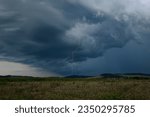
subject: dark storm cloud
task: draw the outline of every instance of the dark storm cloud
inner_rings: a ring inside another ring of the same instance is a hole
[[[132,5],[128,5],[124,2],[116,0],[112,0],[111,2],[102,0],[89,0],[85,1],[81,0],[63,0],[59,1],[53,0],[12,0],[14,1],[6,0],[0,0],[0,58],[11,61],[15,61],[30,64],[35,66],[39,66],[62,74],[68,73],[71,71],[65,69],[72,67],[71,66],[76,63],[80,63],[86,61],[90,58],[96,58],[102,56],[108,50],[112,48],[121,48],[125,46],[130,40],[133,40],[140,43],[145,42],[144,40],[148,39],[150,30],[149,28],[150,24],[149,20],[150,16],[148,13],[149,7],[147,4],[148,0],[141,2],[141,0],[135,1],[128,0]],[[145,9],[141,5],[146,5]],[[58,67],[60,68],[58,71]]]

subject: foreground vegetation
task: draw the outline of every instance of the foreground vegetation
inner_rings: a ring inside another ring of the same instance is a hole
[[[90,99],[99,100],[104,99],[102,100],[113,99],[137,99],[150,99],[150,78],[40,78],[20,77],[22,78],[16,77],[18,78],[0,78],[0,99],[17,99],[21,100],[28,99],[76,99]]]

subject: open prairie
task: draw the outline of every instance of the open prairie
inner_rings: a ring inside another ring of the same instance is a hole
[[[39,78],[21,77],[18,77],[14,78],[0,78],[0,99],[8,99],[31,100],[41,100],[45,99],[47,100],[51,100],[55,99],[56,100],[61,99],[59,100],[67,99],[72,100],[77,99],[100,100],[110,100],[114,99],[115,100],[119,99],[120,100],[127,99],[137,100],[146,99],[150,99],[150,79],[148,78]]]

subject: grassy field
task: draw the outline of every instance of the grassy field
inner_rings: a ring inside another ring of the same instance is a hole
[[[25,100],[23,99],[30,100],[39,100],[44,99],[48,100],[59,99],[65,99],[69,100],[76,99],[103,100],[110,100],[115,99],[113,100],[120,99],[118,100],[127,99],[133,99],[131,100],[138,99],[150,99],[150,80],[149,78],[145,79],[141,78],[117,78],[119,79],[111,78],[105,78],[107,79],[101,78],[81,78],[83,79],[77,78],[38,78],[22,77],[20,78],[0,78],[0,99],[14,99]]]

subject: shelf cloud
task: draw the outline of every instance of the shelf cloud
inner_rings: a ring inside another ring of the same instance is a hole
[[[30,65],[35,67],[44,69],[44,70],[64,75],[71,74],[73,70],[77,67],[82,70],[78,70],[78,74],[88,74],[90,70],[94,75],[97,74],[101,72],[101,71],[106,72],[150,72],[146,66],[150,64],[149,62],[143,62],[137,66],[141,69],[134,67],[130,70],[128,70],[131,66],[133,62],[137,63],[138,62],[131,59],[135,57],[132,53],[129,58],[127,53],[131,50],[137,49],[141,48],[141,54],[136,55],[140,58],[139,61],[144,61],[145,57],[149,58],[148,44],[150,43],[149,39],[150,35],[150,0],[128,0],[124,1],[118,0],[71,0],[63,0],[59,1],[53,0],[12,0],[14,1],[6,0],[0,0],[0,60],[10,61]],[[123,52],[129,60],[123,61],[123,58],[119,56],[118,57],[120,61],[116,61],[114,65],[111,69],[107,69],[113,59],[113,56],[117,56],[117,54]],[[102,60],[100,59],[107,56],[111,58],[108,64],[100,64],[108,59]],[[126,67],[121,69],[115,66],[116,65],[123,66],[125,62],[128,67]],[[94,67],[90,66],[92,62],[96,66]],[[111,54],[107,55],[110,51],[114,51]],[[115,52],[114,49],[118,49]],[[143,58],[139,57],[143,55]],[[132,43],[132,46],[129,44]],[[104,69],[100,68],[103,67]]]

